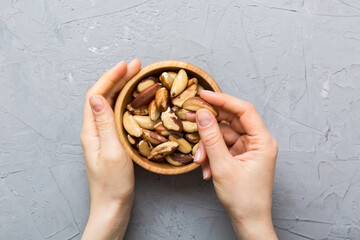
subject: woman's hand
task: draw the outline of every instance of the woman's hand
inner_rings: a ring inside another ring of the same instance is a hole
[[[134,196],[134,174],[132,161],[129,155],[125,151],[119,140],[116,129],[114,115],[112,108],[114,104],[115,98],[126,82],[136,74],[141,69],[141,63],[137,58],[128,65],[123,61],[119,63],[105,73],[87,93],[85,100],[83,125],[81,133],[81,141],[85,158],[90,189],[91,205],[89,218],[82,239],[122,239],[125,233],[129,219]]]
[[[226,94],[207,91],[202,91],[200,96],[219,110],[219,116],[215,119],[211,112],[205,109],[198,110],[196,114],[187,115],[188,120],[196,120],[201,140],[194,161],[202,165],[204,180],[212,177],[217,195],[229,214],[237,236],[243,239],[277,239],[272,223],[271,212],[272,192],[276,158],[278,148],[277,143],[268,130],[253,105],[249,103]],[[217,120],[229,122],[225,123],[218,124]]]

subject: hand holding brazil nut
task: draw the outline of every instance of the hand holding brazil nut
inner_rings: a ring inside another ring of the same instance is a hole
[[[201,139],[194,161],[202,165],[205,179],[209,179],[212,174],[215,190],[220,200],[229,213],[237,236],[243,239],[277,239],[272,223],[271,214],[271,207],[273,183],[277,150],[277,143],[268,130],[254,107],[249,103],[226,94],[207,91],[202,91],[200,95],[202,99],[215,106],[219,112],[217,120],[209,110],[203,109],[199,110],[194,114],[187,114],[187,120],[196,121]],[[229,122],[218,124],[218,120]]]

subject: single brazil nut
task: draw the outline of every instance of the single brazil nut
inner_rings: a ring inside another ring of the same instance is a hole
[[[157,123],[156,121],[152,121],[150,117],[151,116],[145,116],[135,115],[133,116],[134,118],[141,128],[150,129],[148,130],[153,130],[156,123]]]
[[[130,105],[132,104],[128,104],[126,107],[126,108],[131,114],[136,115],[148,115],[149,111],[148,110],[148,106],[146,105],[140,106],[142,107],[134,108]]]
[[[196,113],[185,109],[180,109],[180,110],[176,112],[178,116],[179,116],[181,120],[186,120],[186,114],[189,113]]]
[[[199,97],[192,97],[188,99],[183,103],[182,108],[187,110],[194,111],[196,112],[197,110],[202,109],[207,109],[216,117],[218,116],[218,112],[215,107],[210,104],[201,98]]]
[[[171,98],[173,98],[179,95],[185,89],[187,85],[188,79],[187,72],[186,74],[185,70],[181,69],[176,76],[174,80],[171,88],[170,93]]]
[[[175,135],[181,138],[185,135],[181,132],[178,132],[172,131],[171,134]]]
[[[163,124],[167,129],[172,131],[181,132],[183,129],[182,121],[181,120],[173,110],[169,107],[166,111],[161,113],[161,119]]]
[[[178,149],[177,150],[183,153],[190,153],[192,149],[192,147],[189,142],[188,143],[185,139],[174,134],[170,134],[169,136],[169,140],[177,142],[179,145]]]
[[[203,90],[205,90],[204,87],[199,84],[198,83],[197,96],[200,96],[200,92]]]
[[[148,112],[151,120],[154,121],[158,120],[160,116],[160,112],[157,107],[155,101],[155,99],[151,101],[148,107]]]
[[[138,146],[138,144],[140,141],[138,137],[131,136],[130,134],[127,134],[127,138],[131,146],[136,147]]]
[[[159,81],[160,80],[156,77],[152,76],[146,78],[141,81],[140,82],[137,86],[137,89],[136,90],[140,93],[149,87],[153,85]]]
[[[199,143],[198,143],[194,145],[192,149],[192,155],[195,156],[197,150],[199,145]]]
[[[167,136],[166,137],[170,135],[172,133],[166,128],[165,128],[163,124],[161,123],[163,122],[158,122],[154,127],[156,132],[163,136]]]
[[[160,112],[162,112],[166,111],[170,104],[168,90],[167,92],[166,88],[163,87],[158,90],[157,91],[155,95],[155,102],[157,107]]]
[[[170,90],[172,86],[173,82],[173,81],[175,78],[177,74],[178,73],[172,72],[163,72],[160,76],[159,78],[163,86],[168,90]]]
[[[136,121],[132,115],[127,111],[126,111],[123,116],[123,125],[126,131],[131,135],[135,137],[140,137],[142,134],[142,130],[141,128]]]
[[[177,142],[170,141],[160,144],[153,149],[148,157],[148,159],[154,161],[158,161],[163,158],[172,153],[177,149],[179,145]]]
[[[198,132],[195,132],[191,133],[186,133],[184,137],[185,137],[185,139],[191,143],[198,143],[200,141],[200,137]]]
[[[179,107],[182,107],[183,103],[188,99],[196,96],[197,90],[198,85],[197,84],[193,84],[182,92],[181,94],[176,97],[172,99],[172,104]]]
[[[153,148],[151,144],[146,140],[141,140],[138,145],[138,149],[140,154],[145,157],[148,157],[149,156],[151,151]]]
[[[198,132],[198,130],[196,122],[184,121],[182,121],[183,126],[183,130],[188,133],[191,133]]]
[[[181,108],[177,106],[173,106],[172,109],[172,110],[176,112],[180,110]]]
[[[171,154],[166,156],[165,158],[168,163],[174,166],[183,166],[188,164],[192,162],[193,162],[193,156],[189,154],[177,153],[173,153]]]
[[[138,96],[139,94],[140,93],[136,90],[132,92],[132,97],[134,98]]]
[[[149,87],[140,93],[135,97],[131,103],[131,105],[133,108],[137,108],[147,104],[151,102],[154,98],[157,90],[161,88],[161,86],[159,83],[155,83],[155,84]]]
[[[144,129],[142,129],[142,133],[141,138],[146,140],[150,142],[150,143],[154,145],[158,145],[160,144],[168,141],[168,139],[163,136],[160,135],[154,132]]]
[[[198,82],[197,78],[192,78],[188,80],[188,82],[187,87],[188,87],[194,84],[198,84]]]

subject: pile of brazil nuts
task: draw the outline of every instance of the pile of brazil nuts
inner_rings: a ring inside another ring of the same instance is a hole
[[[132,94],[133,100],[126,106],[126,110],[123,116],[123,125],[127,133],[127,138],[132,147],[138,150],[141,155],[154,162],[161,162],[165,161],[174,166],[182,166],[192,162],[200,139],[196,123],[186,120],[185,116],[187,112],[195,112],[200,109],[204,108],[210,110],[215,117],[219,114],[214,107],[198,96],[200,91],[204,89],[198,82],[196,78],[189,79],[185,70],[181,69],[178,73],[172,72],[163,72],[159,77],[153,76],[147,77],[141,80]]]

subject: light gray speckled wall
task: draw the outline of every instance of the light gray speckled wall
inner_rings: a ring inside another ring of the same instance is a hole
[[[197,1],[183,0],[179,1],[55,0],[0,0],[0,239],[80,239],[88,215],[89,195],[87,179],[79,137],[82,121],[82,109],[85,92],[108,67],[123,59],[128,61],[137,56],[146,65],[159,60],[172,59],[187,61],[202,68],[214,77],[224,91],[254,103],[280,144],[273,198],[273,215],[275,227],[280,239],[360,239],[360,93],[360,2],[356,0],[291,0]],[[126,239],[235,239],[232,228],[226,213],[217,199],[211,182],[204,182],[199,171],[180,176],[161,176],[150,173],[136,166],[136,199]]]

